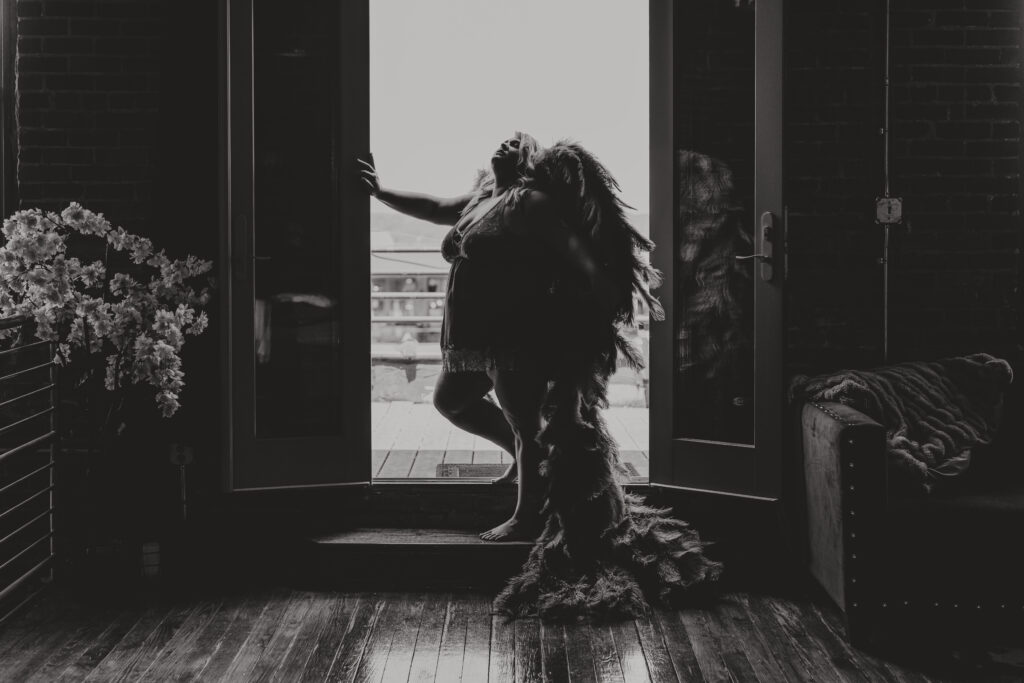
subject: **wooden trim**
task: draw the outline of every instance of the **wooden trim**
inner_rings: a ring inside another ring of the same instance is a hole
[[[784,30],[784,0],[763,0],[755,5],[755,64],[759,72],[755,78],[755,218],[772,211],[776,218],[776,225],[784,231],[785,200],[783,183],[784,153],[783,103],[784,83],[783,60]],[[776,497],[780,494],[782,475],[782,435],[785,419],[783,292],[783,268],[775,267],[774,279],[768,283],[755,276],[755,442],[758,446],[755,473],[755,490],[758,495]],[[773,249],[776,265],[784,252],[784,234],[776,234]],[[759,228],[755,230],[755,254],[764,252],[763,236]]]
[[[649,477],[651,482],[673,483],[672,462],[674,358],[673,349],[674,311],[674,255],[676,251],[674,236],[675,191],[674,84],[675,53],[673,39],[674,3],[669,0],[649,0],[650,155],[650,235],[658,246],[651,254],[651,264],[663,274],[664,282],[656,292],[665,312],[664,320],[650,322],[650,404],[649,415],[651,436]]]
[[[16,0],[0,0],[0,213],[6,218],[18,208],[17,183],[17,151],[18,145],[16,115],[16,53],[17,31]]]

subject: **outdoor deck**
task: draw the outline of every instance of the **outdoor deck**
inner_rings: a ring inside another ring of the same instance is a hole
[[[374,478],[436,478],[484,476],[494,476],[513,461],[511,456],[499,450],[489,441],[459,430],[438,413],[431,403],[406,401],[374,401],[371,407]],[[649,471],[648,460],[649,440],[647,408],[613,406],[604,413],[612,433],[619,444],[621,458],[628,468],[636,472],[634,478],[647,479]]]

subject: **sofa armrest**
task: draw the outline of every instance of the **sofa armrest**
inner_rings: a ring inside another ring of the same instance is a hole
[[[887,504],[887,480],[885,430],[878,422],[849,406],[830,402],[808,402],[801,409],[801,424],[808,531],[810,570],[836,603],[851,617],[856,610],[867,603],[857,596],[869,594],[878,574],[878,548]]]

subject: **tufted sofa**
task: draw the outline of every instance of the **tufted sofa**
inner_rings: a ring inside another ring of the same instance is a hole
[[[1019,380],[1004,397],[1004,420],[993,444],[975,448],[969,470],[940,490],[927,495],[910,490],[889,476],[886,460],[884,427],[863,413],[840,403],[808,402],[796,408],[802,446],[809,568],[813,576],[845,614],[849,639],[862,646],[914,634],[923,638],[981,636],[996,631],[1003,635],[1024,625],[1024,440],[1020,439],[1024,413]]]

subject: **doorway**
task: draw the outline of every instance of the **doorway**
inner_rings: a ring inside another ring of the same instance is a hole
[[[450,0],[444,3],[413,3],[406,0],[374,0],[370,5],[370,147],[384,186],[450,197],[469,191],[478,169],[486,169],[492,149],[515,130],[527,131],[545,145],[570,137],[596,154],[618,179],[633,225],[649,235],[649,57],[647,4],[605,0],[527,0],[516,4],[514,13],[500,0]],[[512,456],[488,441],[457,429],[433,408],[432,393],[440,368],[439,339],[448,266],[438,251],[447,227],[410,218],[372,201],[370,258],[372,471],[375,480],[474,480],[498,476],[512,463]],[[647,482],[649,468],[648,373],[622,367],[611,378],[610,406],[605,415],[633,484]],[[649,354],[649,322],[644,311],[630,335],[646,359]]]

